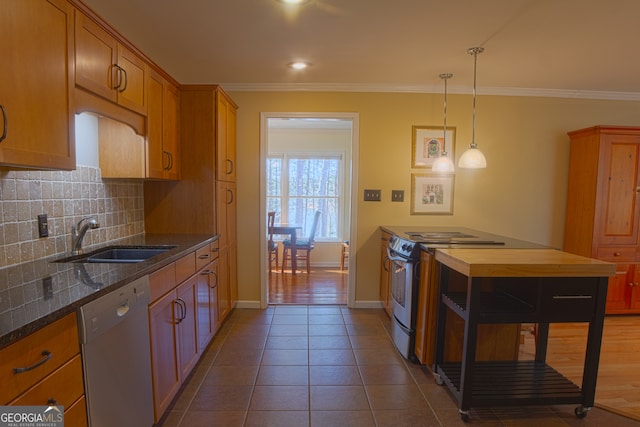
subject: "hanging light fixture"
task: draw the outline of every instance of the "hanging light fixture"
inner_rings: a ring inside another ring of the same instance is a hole
[[[475,143],[475,132],[476,110],[476,85],[477,55],[483,52],[485,48],[479,47],[474,47],[467,50],[468,53],[474,56],[474,70],[473,93],[473,111],[472,134],[472,140],[470,146],[462,155],[459,160],[458,165],[461,168],[471,168],[473,169],[486,168],[486,159],[482,152],[477,147]]]
[[[448,173],[452,173],[456,170],[452,159],[448,157],[446,149],[446,136],[447,130],[446,126],[447,98],[447,80],[454,75],[450,73],[444,73],[439,75],[440,78],[444,80],[445,87],[444,92],[444,121],[443,146],[443,150],[440,157],[434,161],[432,167],[432,171],[437,172]]]

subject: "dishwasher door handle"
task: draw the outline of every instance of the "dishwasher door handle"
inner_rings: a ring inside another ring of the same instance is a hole
[[[125,303],[123,304],[117,308],[116,313],[118,317],[123,317],[129,312],[130,308],[128,304],[129,303]]]

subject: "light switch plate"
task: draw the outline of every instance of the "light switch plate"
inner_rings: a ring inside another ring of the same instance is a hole
[[[392,202],[403,202],[404,200],[404,190],[392,190],[391,199]]]
[[[39,237],[46,237],[49,235],[48,228],[48,223],[47,214],[41,214],[37,216],[38,224],[38,229]]]
[[[374,190],[370,189],[365,189],[364,192],[364,201],[381,201],[381,190],[377,189]]]

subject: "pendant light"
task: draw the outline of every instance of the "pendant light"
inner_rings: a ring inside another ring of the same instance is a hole
[[[469,168],[473,169],[486,168],[486,159],[482,152],[477,147],[475,143],[475,132],[476,110],[476,91],[477,59],[477,55],[483,52],[485,48],[479,47],[474,47],[467,50],[468,53],[474,56],[474,70],[473,93],[473,111],[472,134],[472,140],[470,146],[462,155],[459,160],[458,165],[461,168]]]
[[[444,80],[445,89],[444,90],[444,127],[443,140],[443,150],[440,157],[434,161],[432,167],[432,171],[437,172],[448,173],[452,173],[456,170],[453,162],[448,156],[446,150],[446,136],[447,130],[446,126],[447,98],[447,80],[454,75],[450,73],[445,73],[438,76]]]

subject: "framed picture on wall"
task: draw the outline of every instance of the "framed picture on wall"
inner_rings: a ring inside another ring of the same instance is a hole
[[[453,215],[453,200],[454,178],[454,174],[445,174],[447,175],[432,173],[434,174],[412,174],[411,199],[411,215],[434,214]]]
[[[443,150],[447,152],[449,158],[454,159],[455,135],[456,131],[455,127],[447,127],[446,142],[445,147],[444,131],[444,127],[428,126],[412,126],[412,155],[411,168],[430,168],[435,160],[442,155]]]

